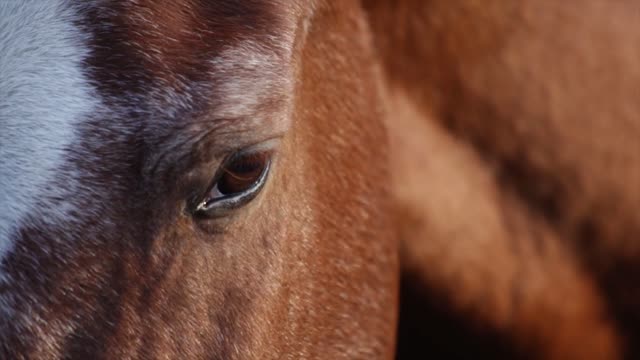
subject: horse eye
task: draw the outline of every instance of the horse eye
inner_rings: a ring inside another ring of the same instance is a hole
[[[266,151],[261,152],[239,153],[235,154],[225,161],[218,171],[211,186],[204,199],[200,201],[193,213],[198,216],[207,218],[218,217],[225,215],[231,211],[248,203],[257,195],[262,188],[266,180],[271,164],[271,153]]]
[[[222,167],[222,173],[217,183],[219,192],[224,195],[230,195],[246,191],[260,179],[260,177],[265,170],[268,162],[264,153],[241,155],[232,159]]]

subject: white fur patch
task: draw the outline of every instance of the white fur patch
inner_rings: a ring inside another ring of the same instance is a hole
[[[227,48],[212,62],[214,76],[217,80],[216,94],[219,102],[216,107],[216,117],[220,118],[235,119],[242,118],[246,120],[244,126],[250,127],[257,138],[285,132],[290,127],[293,96],[293,68],[290,64],[293,38],[273,39],[270,45],[276,47],[277,52],[252,41],[246,41]],[[282,108],[277,109],[275,114],[267,113],[259,106],[273,99],[283,100]]]
[[[92,95],[92,89],[83,73],[83,61],[88,55],[87,38],[74,23],[77,16],[66,0],[0,1],[0,260],[12,248],[11,237],[26,217],[34,212],[43,217],[48,217],[45,222],[64,216],[69,206],[65,203],[62,208],[39,211],[43,197],[67,197],[66,191],[50,184],[64,162],[65,150],[75,139],[75,126],[98,106],[98,99]]]

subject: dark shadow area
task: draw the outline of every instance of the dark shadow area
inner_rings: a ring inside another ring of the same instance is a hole
[[[404,273],[401,280],[401,305],[399,323],[397,353],[396,358],[400,360],[417,359],[529,359],[534,358],[531,353],[525,354],[523,350],[516,347],[514,341],[508,334],[504,334],[473,321],[468,317],[453,311],[443,296],[435,293],[420,283],[416,277]]]

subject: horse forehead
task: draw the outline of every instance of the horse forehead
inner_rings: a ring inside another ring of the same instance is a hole
[[[69,150],[82,141],[82,124],[95,120],[96,113],[114,112],[112,106],[120,97],[129,106],[139,106],[133,102],[145,97],[129,97],[126,89],[134,89],[140,84],[139,93],[146,94],[156,86],[174,89],[186,84],[213,79],[200,77],[201,72],[224,74],[217,87],[224,103],[219,109],[225,116],[254,106],[249,95],[260,90],[264,93],[277,86],[277,82],[260,87],[270,77],[256,78],[266,68],[278,72],[274,67],[290,55],[295,25],[293,6],[288,8],[277,1],[260,0],[207,2],[195,1],[160,2],[148,1],[97,1],[74,5],[66,0],[29,2],[0,1],[0,190],[0,259],[12,248],[12,238],[27,219],[40,218],[48,224],[63,226],[73,219],[66,215],[74,209],[72,200],[59,201],[79,195],[70,187],[59,184],[73,184],[75,180]],[[55,198],[56,208],[47,207],[47,199]],[[236,81],[242,73],[253,75]]]
[[[0,210],[0,259],[11,249],[11,237],[27,216],[42,210],[42,199],[50,196],[65,197],[59,187],[51,186],[65,158],[65,150],[74,140],[76,134],[75,129],[97,105],[88,81],[83,72],[83,63],[88,55],[87,36],[76,24],[79,14],[64,0],[42,1],[0,1]],[[55,209],[48,209],[44,216],[50,220],[65,216],[65,205]]]
[[[99,88],[106,95],[117,96],[124,91],[132,93],[148,93],[150,83],[186,92],[191,83],[211,82],[212,65],[209,60],[218,56],[241,43],[246,44],[250,42],[263,45],[262,49],[284,57],[289,53],[301,7],[296,1],[272,0],[224,0],[214,1],[192,0],[162,1],[148,0],[105,0],[87,8],[85,24],[95,33],[92,43],[95,55],[89,61]]]

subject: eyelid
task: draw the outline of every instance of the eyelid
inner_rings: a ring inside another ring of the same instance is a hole
[[[229,154],[219,163],[218,169],[213,179],[212,184],[215,184],[223,174],[227,173],[226,165],[235,159],[239,157],[247,156],[252,154],[263,153],[268,153],[270,158],[269,160],[269,166],[272,161],[275,154],[275,150],[280,141],[280,138],[274,138],[236,151]],[[209,191],[212,187],[210,185]]]
[[[236,157],[244,156],[255,153],[265,152],[269,152],[271,156],[270,162],[273,162],[276,153],[276,149],[280,142],[280,137],[276,137],[251,145],[238,149],[232,151],[228,151],[226,156],[220,161],[217,169],[210,186],[207,190],[207,192],[211,190],[215,184],[225,172],[225,165]],[[206,192],[202,195],[206,195]]]
[[[270,151],[273,152],[277,147],[281,140],[281,137],[275,137],[273,138],[267,139],[258,143],[251,145],[247,146],[240,150],[235,152],[234,154],[248,154],[266,151]]]

